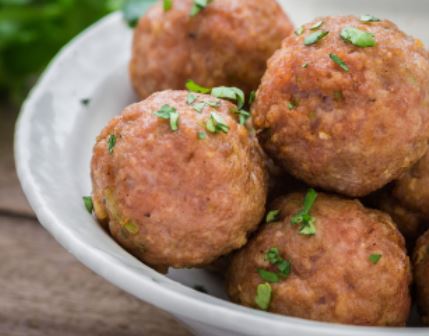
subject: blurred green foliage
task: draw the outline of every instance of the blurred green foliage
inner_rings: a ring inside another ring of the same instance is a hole
[[[15,102],[20,103],[37,76],[61,47],[77,34],[89,25],[105,15],[120,8],[124,0],[0,0],[0,98]]]

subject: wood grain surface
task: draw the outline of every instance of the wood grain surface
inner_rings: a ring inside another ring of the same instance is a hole
[[[0,111],[0,296],[0,336],[87,336],[121,336],[148,335],[161,336],[168,335],[187,336],[191,335],[185,328],[166,313],[127,294],[93,273],[82,265],[53,239],[39,224],[20,189],[14,169],[12,142],[15,114],[3,108]]]

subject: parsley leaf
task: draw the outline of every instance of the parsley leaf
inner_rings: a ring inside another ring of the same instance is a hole
[[[249,95],[248,103],[250,107],[253,104],[256,98],[256,91],[251,91]]]
[[[317,31],[307,36],[304,40],[304,45],[308,46],[311,45],[312,45],[318,42],[328,35],[330,33],[327,31]]]
[[[107,145],[109,154],[112,154],[115,146],[116,144],[116,136],[113,134],[112,134],[108,137],[107,141]]]
[[[293,225],[297,224],[301,224],[300,233],[304,235],[314,235],[316,232],[315,222],[315,218],[309,214],[317,198],[317,192],[313,189],[309,189],[305,197],[304,202],[304,208],[298,212],[292,217],[291,222]]]
[[[305,30],[304,26],[302,26],[298,27],[295,31],[295,33],[298,37],[299,36],[303,34]]]
[[[92,214],[94,208],[93,205],[93,201],[91,196],[84,196],[83,199],[84,205],[89,214]]]
[[[191,105],[197,100],[197,96],[190,92],[189,92],[187,96],[187,98],[186,103],[189,105]]]
[[[206,138],[206,133],[202,131],[201,131],[199,132],[198,133],[198,139],[203,140]]]
[[[226,134],[229,130],[229,125],[225,124],[221,116],[214,112],[211,112],[210,117],[206,124],[206,129],[211,133],[218,133],[222,132]]]
[[[266,223],[270,223],[276,220],[278,217],[280,213],[280,211],[278,210],[271,210],[271,212],[270,210],[266,216]]]
[[[375,22],[379,22],[382,21],[378,18],[374,16],[370,15],[363,15],[360,17],[360,21],[363,22],[368,23]]]
[[[141,16],[145,14],[150,7],[157,1],[155,0],[125,0],[122,7],[123,17],[130,27],[135,27],[137,24]]]
[[[191,9],[190,16],[195,16],[208,6],[213,0],[193,0],[193,5]]]
[[[203,109],[205,108],[206,104],[205,102],[198,102],[200,103],[196,103],[192,105],[195,111],[199,113],[202,113]]]
[[[380,254],[372,254],[369,256],[369,260],[372,264],[376,265],[379,262],[382,257],[382,255]]]
[[[329,56],[333,62],[334,62],[342,68],[345,72],[349,72],[349,68],[345,63],[338,55],[331,53]]]
[[[170,127],[172,131],[178,131],[179,114],[176,109],[176,108],[172,107],[169,105],[163,105],[160,110],[154,113],[157,116],[162,119],[165,119],[170,121]]]
[[[276,273],[262,269],[258,269],[257,272],[258,272],[260,277],[265,281],[271,283],[276,283],[280,281],[280,278]]]
[[[163,0],[163,6],[164,12],[166,12],[172,9],[173,4],[173,0]]]
[[[376,44],[375,35],[369,32],[363,31],[354,27],[349,26],[344,28],[343,29],[340,34],[341,38],[345,41],[350,43],[358,47],[366,48],[367,47],[374,47]]]
[[[322,26],[324,22],[323,21],[320,21],[316,22],[312,27],[311,25],[310,30],[317,30]]]
[[[271,265],[277,266],[278,272],[273,274],[276,274],[279,278],[287,278],[290,274],[291,270],[291,266],[290,262],[281,257],[279,250],[275,247],[271,247],[265,254],[265,255],[264,259],[268,261]],[[269,280],[265,279],[263,280],[270,282]],[[258,269],[258,272],[261,276],[261,271],[260,273]]]
[[[212,89],[211,94],[213,96],[219,98],[228,99],[233,101],[236,102],[238,108],[240,111],[243,107],[245,102],[245,96],[243,92],[243,91],[238,88],[234,87],[227,87],[221,86],[223,87],[216,87]]]
[[[188,80],[186,83],[186,87],[189,91],[197,93],[201,93],[206,94],[210,92],[212,90],[209,88],[203,87],[192,80]]]
[[[269,283],[265,283],[263,284],[259,284],[257,287],[257,291],[255,299],[255,302],[258,307],[263,310],[267,310],[268,309],[271,302],[272,293],[272,289]]]

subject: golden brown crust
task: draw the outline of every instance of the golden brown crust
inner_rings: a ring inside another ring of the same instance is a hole
[[[422,318],[423,322],[427,325],[429,325],[429,231],[427,231],[418,241],[415,249],[413,258],[414,270],[414,278],[417,290],[417,301]]]
[[[300,36],[291,35],[284,40],[282,48],[276,52],[270,60],[253,106],[254,124],[259,131],[263,147],[294,176],[304,180],[309,184],[351,196],[363,196],[380,188],[398,177],[422,157],[426,151],[429,132],[429,61],[422,43],[404,34],[392,23],[386,20],[368,24],[361,22],[355,17],[324,17],[306,25],[305,33]],[[351,26],[374,33],[378,44],[374,47],[360,48],[343,41],[339,34],[345,26]],[[304,38],[310,34],[309,27],[319,20],[324,22],[321,29],[329,31],[329,35],[316,44],[309,46],[304,46]],[[340,57],[350,69],[347,73],[329,58],[331,52]],[[288,102],[294,102],[299,106],[289,109]]]
[[[134,34],[132,58],[130,65],[130,72],[133,85],[142,99],[155,92],[167,89],[184,89],[185,82],[190,79],[209,87],[225,85],[239,87],[248,93],[256,89],[266,68],[266,60],[280,47],[282,39],[293,31],[293,26],[284,12],[275,0],[215,0],[195,17],[189,15],[192,5],[192,0],[174,0],[172,9],[165,13],[160,2],[141,18]]]
[[[399,326],[404,325],[408,316],[410,307],[409,285],[411,280],[410,263],[405,251],[404,240],[393,224],[389,216],[381,212],[364,208],[360,202],[347,200],[320,193],[310,213],[316,218],[316,236],[306,236],[299,234],[299,227],[291,224],[291,217],[302,209],[304,194],[296,193],[276,201],[272,207],[281,211],[281,219],[277,222],[265,225],[249,244],[233,256],[229,270],[227,286],[229,294],[233,301],[255,308],[255,295],[257,286],[264,282],[257,273],[258,268],[270,268],[268,262],[264,260],[265,251],[273,247],[277,247],[282,257],[292,263],[292,274],[285,280],[272,284],[273,296],[268,311],[296,317],[331,322],[360,325],[389,326]],[[372,264],[368,258],[375,253],[382,254],[381,258],[377,264]]]
[[[232,111],[237,107],[226,101],[221,101],[218,108],[206,107],[202,113],[197,113],[186,101],[188,92],[183,91],[165,91],[153,95],[144,101],[127,107],[121,115],[110,122],[97,139],[93,154],[92,163],[93,196],[97,216],[108,220],[111,234],[120,244],[144,262],[157,266],[189,267],[208,264],[217,258],[245,244],[247,239],[247,234],[256,228],[264,214],[267,189],[267,182],[264,158],[255,136],[237,122],[237,116]],[[180,115],[178,132],[171,131],[168,121],[153,115],[165,104],[175,107]],[[216,112],[230,128],[227,134],[210,134],[204,128],[212,110]],[[112,154],[108,153],[107,142],[110,134],[116,134],[117,141]],[[196,94],[199,102],[215,101],[214,97]],[[204,131],[208,134],[204,140],[197,139],[199,131]]]

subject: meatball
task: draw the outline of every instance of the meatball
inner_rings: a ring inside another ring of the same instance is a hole
[[[236,106],[229,102],[206,95],[188,93],[184,91],[164,91],[153,95],[143,101],[126,108],[122,114],[111,121],[98,137],[93,152],[91,171],[93,186],[93,198],[96,216],[101,222],[107,222],[111,234],[122,246],[144,262],[163,271],[167,266],[178,267],[202,266],[209,263],[246,243],[248,233],[254,230],[264,215],[267,190],[267,181],[264,157],[255,137],[248,129],[237,122]],[[204,104],[201,113],[195,110],[197,104]]]
[[[429,132],[429,59],[422,42],[404,34],[391,22],[384,20],[377,22],[361,22],[358,17],[323,17],[297,30],[298,36],[291,36],[285,39],[281,48],[270,59],[253,107],[253,120],[263,146],[271,156],[293,175],[309,184],[350,196],[364,196],[380,188],[398,177],[421,158],[426,151]]]
[[[225,85],[239,87],[248,93],[256,89],[266,68],[266,61],[280,46],[283,39],[293,31],[293,27],[289,19],[275,0],[215,0],[195,16],[190,16],[193,0],[175,0],[171,9],[165,13],[160,2],[147,12],[140,20],[134,34],[130,72],[133,85],[140,97],[145,98],[155,92],[167,89],[183,89],[187,80],[192,79],[202,85],[210,87]]]
[[[420,213],[421,213],[424,218],[429,221],[429,151],[422,159],[399,179],[396,183],[392,193],[403,204],[407,207]]]
[[[429,325],[429,281],[428,283],[429,275],[429,230],[418,240],[416,247],[413,260],[414,266],[415,284],[416,282],[418,304],[423,321],[425,324]]]
[[[404,240],[393,224],[389,216],[381,212],[364,208],[359,201],[353,201],[323,194],[319,194],[314,204],[308,212],[307,195],[305,202],[303,193],[294,193],[287,197],[279,198],[272,207],[280,211],[278,222],[266,224],[244,248],[234,255],[228,273],[227,290],[233,301],[251,307],[258,307],[275,313],[315,320],[348,324],[375,326],[401,326],[405,324],[410,308],[409,284],[411,280],[410,263],[405,251]],[[306,231],[304,226],[296,224],[298,216],[315,225],[315,230],[311,232]]]

